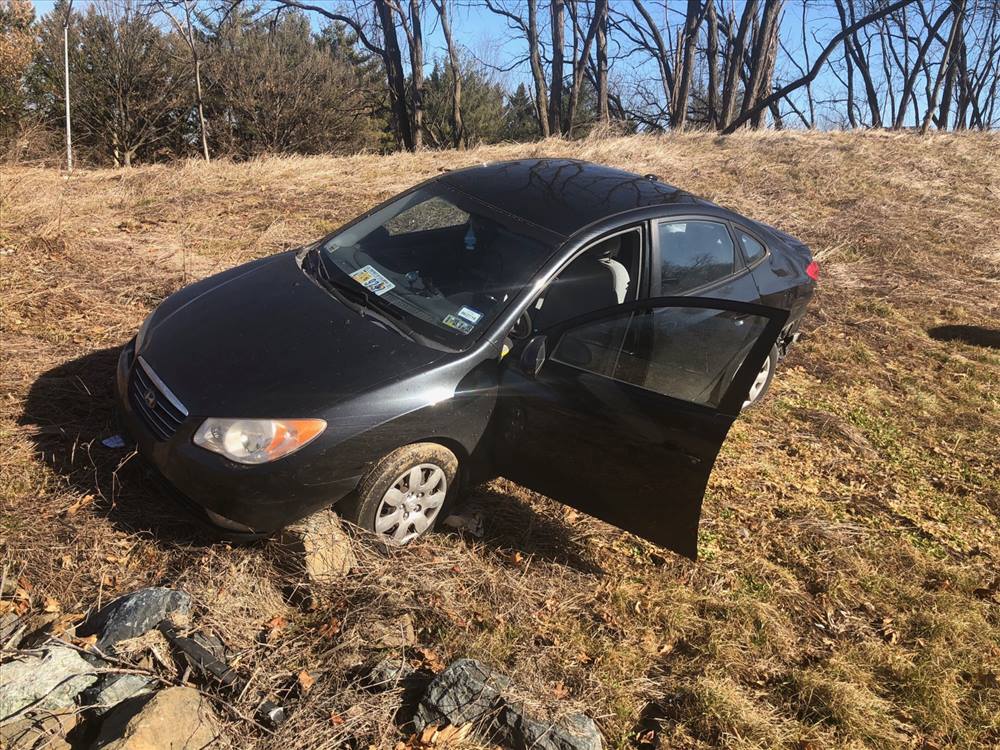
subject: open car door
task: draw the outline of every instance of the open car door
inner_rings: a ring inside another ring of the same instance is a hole
[[[500,473],[519,483],[690,558],[696,558],[698,525],[703,495],[718,452],[749,391],[751,385],[787,319],[788,312],[743,302],[689,297],[669,297],[643,300],[598,311],[566,322],[531,339],[503,365],[497,414],[497,464]]]

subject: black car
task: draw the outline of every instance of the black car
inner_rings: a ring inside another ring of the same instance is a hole
[[[808,249],[794,238],[646,176],[578,161],[546,159],[495,163],[441,174],[390,200],[313,245],[255,261],[190,285],[163,301],[121,353],[117,375],[119,408],[140,452],[216,526],[234,534],[265,535],[330,504],[345,518],[400,543],[429,531],[459,489],[500,474],[687,556],[695,557],[702,494],[727,430],[747,402],[761,397],[786,346],[793,342],[818,274]]]

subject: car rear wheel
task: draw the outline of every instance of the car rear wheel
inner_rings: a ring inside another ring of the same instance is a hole
[[[452,452],[443,446],[433,443],[419,443],[402,447],[384,457],[373,467],[362,481],[357,494],[337,509],[343,518],[394,543],[405,544],[430,532],[438,521],[454,488],[458,467],[458,460]]]
[[[773,379],[778,359],[778,351],[776,346],[773,346],[761,369],[752,383],[747,397],[743,404],[742,409],[747,409],[758,403],[764,396],[767,392]]]

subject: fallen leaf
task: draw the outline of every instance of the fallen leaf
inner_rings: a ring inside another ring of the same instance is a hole
[[[419,648],[415,651],[427,667],[429,669],[436,674],[444,670],[445,666],[436,653],[432,649],[426,648]]]
[[[90,636],[75,638],[73,640],[74,644],[86,650],[87,650],[96,645],[98,639],[96,634]]]
[[[93,494],[86,494],[78,499],[65,509],[64,514],[67,516],[73,516],[80,510],[94,502],[95,498]]]
[[[438,731],[438,727],[436,724],[432,724],[425,727],[420,736],[420,742],[424,744],[432,744],[434,738]]]
[[[343,717],[336,713],[330,713],[330,723],[335,726],[339,726],[345,723],[345,721]]]
[[[297,677],[298,683],[303,693],[308,693],[315,683],[315,679],[307,670],[301,670]]]
[[[556,683],[552,690],[553,697],[559,700],[563,700],[570,695],[570,691],[561,680]]]
[[[318,628],[318,634],[325,638],[332,638],[340,632],[342,625],[340,618],[333,617]]]
[[[57,613],[62,609],[58,600],[52,597],[45,597],[43,603],[43,611],[49,613]]]
[[[267,637],[268,641],[275,639],[285,628],[288,624],[286,618],[280,615],[277,615],[269,620],[266,624],[268,630]]]

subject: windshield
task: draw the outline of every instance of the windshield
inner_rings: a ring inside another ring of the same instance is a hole
[[[463,194],[438,185],[413,191],[322,242],[321,249],[331,276],[343,274],[337,281],[364,287],[369,304],[403,318],[412,330],[451,347],[462,348],[479,336],[531,279],[555,248],[541,239],[541,233]]]

